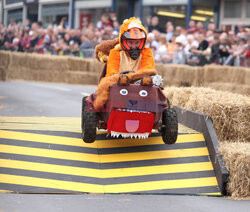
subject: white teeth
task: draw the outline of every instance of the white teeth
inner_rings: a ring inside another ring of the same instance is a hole
[[[131,109],[132,110],[128,109],[121,109],[119,108],[115,110],[119,111],[130,112],[144,113],[149,114],[150,114],[150,112],[144,111],[133,110]]]
[[[149,134],[150,133],[123,133],[112,131],[111,132],[111,137],[118,138],[120,135],[124,138],[135,138],[144,139],[148,138]]]

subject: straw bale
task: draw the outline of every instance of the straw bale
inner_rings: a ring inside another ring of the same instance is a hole
[[[27,57],[25,53],[13,52],[12,54],[11,52],[10,61],[9,67],[20,67],[24,66],[24,68],[27,64],[26,61]]]
[[[222,155],[225,162],[226,167],[229,171],[229,177],[227,185],[227,190],[231,195],[233,199],[239,199],[243,197],[250,197],[250,143],[236,142],[232,143],[232,142],[225,141],[220,143],[220,145],[219,150]]]
[[[70,72],[71,71],[67,72],[67,83],[76,84],[87,84],[96,85],[98,83],[99,75],[96,73],[86,72],[78,71]]]
[[[49,70],[54,71],[52,70],[61,71],[68,71],[69,69],[67,58],[68,57],[62,57],[51,55],[44,55],[38,54],[32,53],[34,54],[24,53],[13,53],[13,55],[17,60],[15,63],[14,60],[12,66],[16,65],[20,66],[24,66],[29,69],[33,71],[40,70],[38,71],[45,70]]]
[[[204,79],[206,83],[217,82],[223,82],[227,83],[232,82],[230,83],[244,84],[245,82],[245,76],[247,71],[248,73],[249,69],[248,68],[240,67],[225,66],[213,65],[207,65],[205,66],[204,67]]]
[[[6,73],[5,68],[0,67],[0,81],[5,81],[6,79]]]
[[[243,84],[228,83],[214,82],[212,83],[206,83],[205,82],[204,87],[209,87],[214,89],[223,91],[227,91],[244,95],[250,95],[250,83],[249,85]]]
[[[101,73],[105,64],[104,64],[100,62],[95,59],[87,59],[90,61],[89,66],[89,72],[93,73],[97,73],[97,74],[101,75]]]
[[[9,66],[10,58],[10,53],[6,51],[0,51],[0,67],[5,68],[7,68]]]
[[[89,70],[89,65],[90,61],[86,59],[73,57],[71,58],[72,57],[68,58],[68,62],[69,70],[72,71],[81,71],[85,72]]]
[[[193,85],[198,86],[202,84],[204,80],[203,73],[203,67],[193,67],[185,65],[178,65],[170,64],[172,65],[164,64],[156,64],[156,69],[158,72],[158,74],[162,76],[164,81],[164,85],[186,86],[191,86]]]
[[[198,111],[205,114],[209,116],[213,119],[214,126],[219,139],[220,140],[240,140],[245,142],[250,141],[250,97],[238,94],[234,94],[229,92],[217,91],[213,89],[207,88],[202,88],[194,87],[188,88],[166,87],[164,92],[169,99],[172,105],[177,105],[184,108],[189,110]]]
[[[248,68],[247,70],[246,68],[245,79],[244,84],[249,85],[250,85],[250,68]]]

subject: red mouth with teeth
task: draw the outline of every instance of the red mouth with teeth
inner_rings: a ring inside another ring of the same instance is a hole
[[[115,111],[112,111],[108,121],[108,133],[114,132],[119,133],[127,133],[131,135],[136,134],[143,134],[148,133],[150,136],[153,126],[154,122],[154,118],[155,118],[153,113],[135,111],[131,112],[114,110]]]

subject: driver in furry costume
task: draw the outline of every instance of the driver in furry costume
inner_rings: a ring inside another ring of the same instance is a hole
[[[99,109],[107,102],[109,95],[109,87],[118,82],[119,74],[125,71],[133,71],[126,74],[128,77],[130,82],[134,82],[146,76],[149,76],[157,74],[155,67],[153,55],[150,49],[145,47],[147,40],[147,32],[139,20],[133,17],[124,21],[120,29],[119,40],[105,41],[100,44],[96,47],[96,57],[99,61],[103,62],[107,62],[106,76],[102,78],[98,86],[96,94],[97,94],[94,104],[95,111]],[[109,56],[107,58],[108,52]]]

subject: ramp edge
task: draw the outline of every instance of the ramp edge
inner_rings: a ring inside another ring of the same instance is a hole
[[[204,114],[195,111],[187,110],[177,106],[172,107],[176,110],[178,118],[178,122],[188,127],[200,132],[204,134],[205,141],[207,145],[211,160],[213,166],[220,190],[223,195],[227,195],[226,185],[227,185],[229,174],[228,170],[226,168],[225,163],[218,149],[219,145],[216,133],[214,128],[213,125],[212,119]]]

